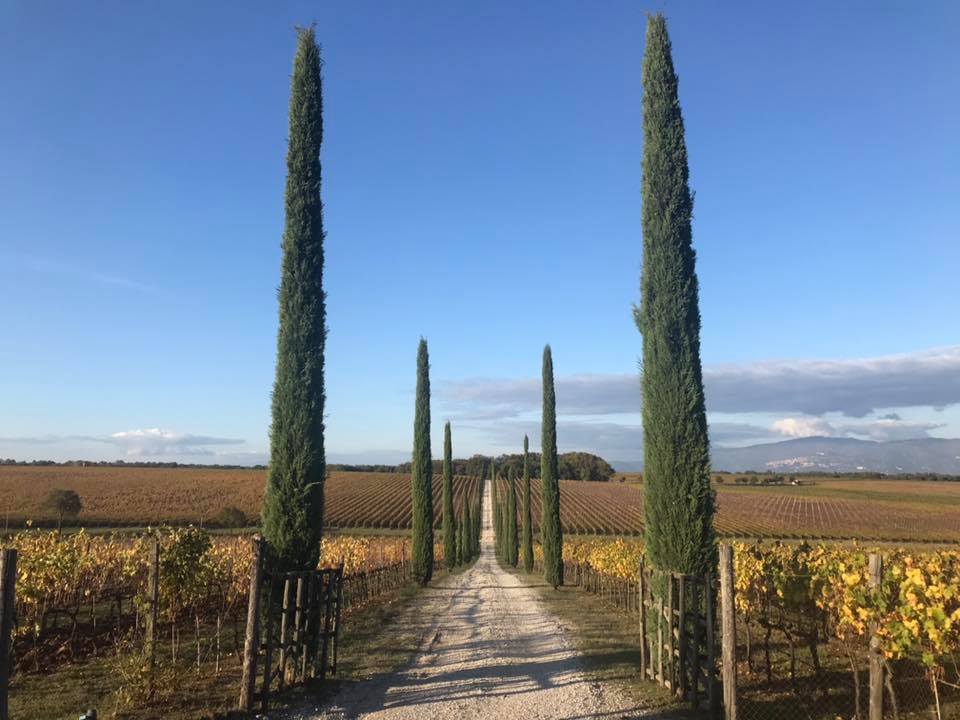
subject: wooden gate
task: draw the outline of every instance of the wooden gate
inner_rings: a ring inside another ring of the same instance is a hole
[[[640,664],[641,676],[655,681],[672,691],[678,699],[688,701],[694,708],[705,707],[716,713],[721,703],[717,685],[716,628],[715,624],[716,590],[711,575],[703,577],[651,571],[641,562],[638,583],[640,630]]]
[[[239,708],[252,711],[258,700],[261,711],[268,711],[271,694],[316,679],[323,680],[327,674],[336,672],[338,646],[343,600],[343,566],[306,572],[274,573],[264,568],[265,542],[258,538],[253,541],[254,547]]]

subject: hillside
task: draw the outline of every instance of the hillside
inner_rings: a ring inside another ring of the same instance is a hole
[[[711,454],[713,470],[720,471],[742,472],[747,470],[797,473],[804,472],[844,473],[862,471],[889,473],[913,473],[960,474],[960,439],[927,438],[880,442],[848,438],[810,437],[738,448],[713,448]]]

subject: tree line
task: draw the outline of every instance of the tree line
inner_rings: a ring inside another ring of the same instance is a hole
[[[557,455],[558,478],[568,480],[599,481],[608,481],[616,474],[614,469],[604,458],[585,452],[570,452]],[[525,455],[519,453],[494,456],[476,454],[469,458],[452,459],[453,475],[484,477],[488,474],[488,468],[493,464],[502,474],[511,469],[517,478],[521,475]],[[530,478],[536,479],[541,477],[540,466],[540,453],[529,453]],[[403,463],[382,471],[402,473],[411,473],[411,463]],[[433,460],[433,469],[435,473],[441,472],[444,460]],[[378,471],[373,468],[384,468],[388,466],[361,466],[368,472]]]

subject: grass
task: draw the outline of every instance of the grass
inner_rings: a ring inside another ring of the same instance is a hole
[[[505,567],[537,591],[546,608],[563,622],[582,657],[589,677],[593,680],[613,685],[640,706],[656,711],[656,717],[665,720],[682,720],[707,717],[708,712],[695,713],[687,705],[678,703],[667,690],[652,682],[641,680],[639,673],[639,631],[636,618],[612,609],[595,596],[571,586],[562,586],[556,590],[544,584],[539,576]]]

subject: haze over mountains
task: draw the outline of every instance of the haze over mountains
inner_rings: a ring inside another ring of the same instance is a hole
[[[741,472],[746,471],[795,473],[812,472],[850,472],[863,471],[889,473],[915,473],[960,474],[960,439],[925,438],[890,441],[872,441],[848,438],[824,437],[804,437],[780,442],[759,444],[743,447],[716,447],[711,450],[712,468],[717,471]],[[640,470],[643,463],[620,462],[612,461],[618,471]]]

